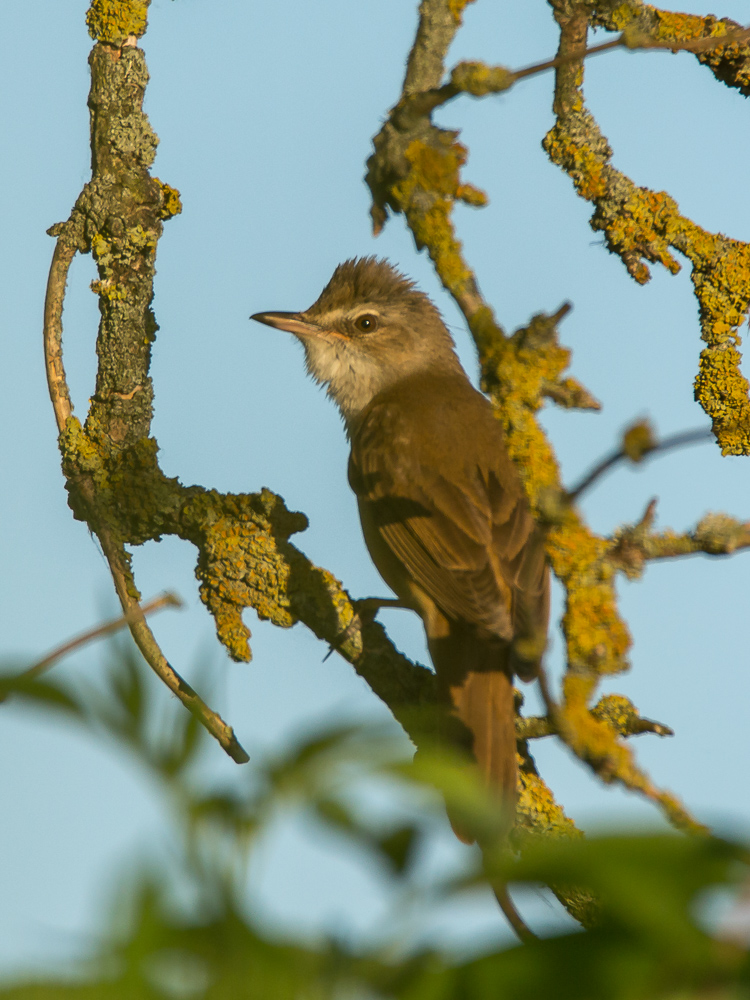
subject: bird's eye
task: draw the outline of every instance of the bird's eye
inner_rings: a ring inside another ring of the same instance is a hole
[[[377,329],[378,325],[378,317],[373,314],[363,314],[354,319],[354,325],[357,330],[363,333],[370,333]]]

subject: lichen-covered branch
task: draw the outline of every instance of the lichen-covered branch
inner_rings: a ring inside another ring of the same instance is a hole
[[[419,47],[419,60],[412,54],[409,65],[430,66],[429,72],[409,72],[402,94],[374,141],[374,152],[368,161],[367,181],[373,197],[372,216],[376,234],[383,227],[389,210],[403,214],[418,246],[427,251],[445,288],[452,294],[464,314],[479,351],[483,389],[490,395],[505,429],[509,449],[522,476],[533,508],[542,518],[550,498],[563,494],[554,453],[535,417],[546,397],[563,405],[596,408],[599,404],[573,379],[565,376],[570,354],[558,343],[556,325],[566,308],[551,316],[539,315],[511,337],[503,333],[464,256],[452,222],[452,210],[456,200],[482,207],[487,197],[460,177],[467,154],[455,131],[438,128],[430,118],[438,97],[461,89],[478,94],[504,88],[509,79],[499,67],[494,76],[480,64],[459,64],[445,85],[437,63],[445,58],[447,34],[450,30],[447,0],[423,0],[415,49]],[[674,822],[687,829],[698,826],[668,793],[659,792],[635,763],[631,751],[618,738],[617,730],[588,709],[600,677],[626,669],[630,637],[618,612],[614,586],[615,568],[607,558],[612,543],[590,531],[577,511],[568,507],[548,529],[548,553],[552,567],[566,590],[566,606],[562,624],[566,641],[567,663],[562,702],[555,710],[555,728],[563,740],[606,781],[616,780],[658,802]],[[565,2],[566,18],[557,60],[556,108],[558,115],[574,114],[589,21],[583,6]],[[428,59],[423,49],[429,45],[428,23],[438,20],[445,28]]]
[[[705,230],[681,214],[675,201],[668,194],[640,187],[612,165],[613,151],[585,104],[582,91],[583,63],[569,63],[557,70],[554,109],[558,120],[543,142],[549,157],[570,174],[579,195],[596,205],[590,226],[604,234],[608,250],[620,256],[634,280],[644,284],[651,277],[646,263],[660,263],[673,274],[681,268],[672,250],[677,250],[692,262],[692,278],[700,310],[701,336],[708,346],[701,352],[699,371],[695,384],[695,395],[710,418],[723,454],[750,454],[750,386],[740,370],[740,329],[750,305],[750,245]],[[696,38],[715,39],[740,28],[733,22],[669,13],[636,3],[614,4],[550,0],[561,28],[559,55],[580,49],[590,24],[622,30],[635,23],[641,32],[678,48]],[[714,44],[696,57],[714,66],[719,76],[727,82],[730,62],[735,70],[732,84],[744,88],[750,79],[750,46],[735,39],[725,45]]]
[[[646,562],[700,553],[725,556],[750,547],[750,522],[743,523],[723,513],[708,513],[700,520],[693,531],[680,534],[670,530],[659,532],[652,531],[657,501],[652,500],[638,523],[620,528],[615,534],[607,558],[613,567],[632,579],[641,577]]]
[[[145,4],[135,4],[127,14],[137,15],[116,38],[104,37],[91,53],[92,86],[89,98],[92,121],[92,179],[80,196],[69,220],[49,230],[58,238],[49,276],[45,309],[44,343],[48,382],[60,436],[64,469],[71,506],[96,534],[112,573],[114,584],[133,637],[150,666],[237,762],[249,759],[229,726],[213,712],[163,657],[139,604],[140,596],[133,580],[120,517],[99,502],[108,475],[96,477],[105,467],[91,458],[105,449],[113,457],[132,447],[148,430],[151,414],[151,389],[147,371],[155,324],[150,312],[155,244],[161,232],[161,220],[177,211],[172,191],[147,175],[156,141],[141,108],[147,75],[142,52],[135,47],[134,22],[145,30]],[[62,358],[62,313],[66,279],[70,263],[76,251],[93,251],[99,263],[101,320],[97,345],[100,359],[96,391],[84,434],[73,414]],[[115,22],[112,6],[102,2],[91,7],[89,23],[104,31]],[[87,444],[79,454],[65,445],[76,439]]]
[[[602,697],[590,711],[593,716],[608,723],[619,736],[627,737],[649,733],[661,736],[670,736],[674,735],[670,727],[658,722],[642,717],[633,703],[626,696],[612,694]],[[516,731],[519,740],[538,739],[558,734],[555,722],[549,715],[541,716],[518,717]]]
[[[247,607],[284,628],[301,620],[342,654],[386,703],[416,742],[435,724],[430,705],[436,701],[431,672],[399,655],[376,622],[350,628],[354,612],[347,593],[330,573],[313,565],[287,539],[307,526],[305,515],[289,512],[275,494],[226,495],[165,477],[158,465],[156,442],[149,436],[154,391],[149,372],[151,347],[158,328],[151,309],[156,249],[164,221],[181,210],[178,192],[148,174],[158,140],[141,108],[148,74],[136,37],[145,32],[148,2],[95,0],[86,19],[97,41],[91,54],[92,177],[77,200],[70,219],[50,230],[58,239],[50,275],[45,316],[45,344],[49,385],[59,429],[64,472],[73,515],[87,523],[100,541],[134,639],[151,667],[237,762],[248,760],[232,731],[177,674],[162,653],[141,612],[127,548],[170,533],[190,541],[199,549],[197,572],[202,599],[214,617],[219,638],[235,660],[250,659],[249,632],[241,617]],[[99,274],[92,287],[99,297],[101,317],[97,345],[99,362],[95,392],[84,424],[73,416],[62,360],[62,308],[68,266],[75,252],[92,252]]]
[[[694,53],[699,61],[710,68],[716,78],[730,87],[738,89],[743,96],[750,96],[750,31],[728,18],[719,19],[710,13],[704,16],[663,10],[635,0],[589,0],[590,25],[613,31],[627,32],[634,38],[642,39],[642,44],[649,43],[677,51],[682,50]]]
[[[745,245],[702,230],[681,216],[670,197],[638,188],[611,165],[611,150],[583,103],[581,87],[588,28],[594,24],[624,32],[621,38],[594,49],[630,44],[689,48],[732,86],[746,87],[743,42],[728,22],[697,23],[670,34],[668,17],[642,4],[557,0],[553,5],[562,31],[556,59],[517,72],[465,61],[446,74],[445,58],[469,0],[421,0],[418,32],[408,62],[402,94],[376,138],[367,173],[376,233],[392,212],[403,213],[418,245],[427,249],[440,279],[462,309],[480,353],[483,387],[492,399],[536,514],[547,525],[549,562],[567,592],[563,625],[568,663],[559,704],[547,691],[548,716],[518,721],[521,782],[517,835],[576,836],[575,829],[537,773],[527,741],[555,733],[605,781],[618,781],[655,801],[679,827],[699,828],[685,810],[638,768],[624,738],[643,732],[668,735],[668,727],[641,717],[628,700],[612,694],[590,708],[601,676],[626,670],[630,637],[616,607],[615,574],[639,572],[647,560],[693,551],[728,552],[748,545],[748,527],[716,514],[686,536],[652,532],[653,513],[609,539],[594,534],[565,496],[555,456],[535,417],[547,398],[564,407],[596,409],[600,404],[567,371],[571,354],[559,342],[557,328],[570,306],[534,317],[527,326],[508,337],[485,301],[453,228],[452,211],[456,200],[482,207],[487,197],[460,176],[468,154],[455,132],[433,124],[433,109],[463,92],[477,96],[502,90],[526,74],[556,68],[555,127],[545,141],[551,157],[570,173],[579,192],[597,205],[593,222],[639,281],[647,278],[646,261],[678,269],[673,249],[691,258],[706,342],[697,389],[726,453],[746,450],[750,437],[747,385],[740,376],[737,329],[750,299],[750,253]],[[307,526],[305,515],[289,511],[274,493],[224,494],[167,478],[158,466],[156,442],[149,436],[154,392],[149,372],[151,347],[158,329],[151,307],[156,248],[164,221],[181,210],[177,191],[149,175],[157,140],[141,108],[148,74],[137,40],[145,31],[148,0],[93,0],[86,20],[97,41],[91,55],[92,175],[67,222],[52,229],[58,237],[45,312],[47,367],[71,508],[100,538],[124,610],[130,615],[139,599],[126,548],[171,533],[196,545],[201,599],[214,617],[218,637],[235,660],[250,659],[249,631],[241,615],[249,607],[281,628],[302,622],[343,656],[386,704],[416,743],[434,734],[436,698],[432,673],[400,655],[377,623],[359,620],[346,590],[329,572],[312,564],[289,538]],[[67,268],[74,252],[91,252],[96,260],[100,318],[96,391],[84,424],[72,416],[61,354],[61,316]],[[245,758],[230,729],[170,667],[143,618],[133,614],[132,633],[153,668],[237,761]],[[590,921],[593,901],[559,891],[581,922]]]

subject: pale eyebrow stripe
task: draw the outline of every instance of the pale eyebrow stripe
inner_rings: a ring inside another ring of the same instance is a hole
[[[356,311],[349,313],[347,318],[354,320],[363,315],[374,315],[378,317],[382,316],[381,310],[374,306],[367,306]]]

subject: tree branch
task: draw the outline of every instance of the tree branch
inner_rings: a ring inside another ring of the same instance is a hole
[[[435,92],[442,75],[438,67],[446,55],[445,34],[435,41],[429,61],[422,50],[430,42],[425,20],[427,11],[441,12],[441,0],[422,0],[417,38],[422,63],[429,62],[431,72],[412,76],[374,142],[374,152],[368,161],[367,181],[373,197],[372,216],[376,234],[383,228],[389,210],[403,213],[418,248],[426,247],[444,287],[451,293],[466,318],[479,352],[482,369],[482,387],[492,398],[504,428],[510,455],[516,462],[534,510],[539,514],[547,496],[562,495],[559,470],[552,450],[535,416],[545,397],[596,406],[596,401],[572,380],[562,378],[570,354],[557,343],[556,316],[535,315],[528,326],[508,338],[482,296],[453,227],[452,210],[456,200],[479,206],[487,203],[484,194],[460,179],[468,151],[457,142],[457,133],[436,127],[430,118],[437,99],[452,91]],[[627,669],[628,631],[617,610],[614,576],[604,557],[611,543],[590,531],[578,513],[568,506],[564,516],[548,530],[547,549],[552,567],[566,590],[566,612],[563,622],[567,652],[567,672],[559,733],[580,758],[594,764],[602,780],[618,780],[656,801],[673,821],[684,827],[698,828],[680,805],[666,793],[660,793],[636,767],[630,750],[619,741],[613,727],[593,717],[588,707],[600,677]],[[581,57],[585,52],[589,21],[584,4],[552,0],[562,34],[556,62],[555,110],[561,121],[576,113]],[[464,64],[465,86],[477,92],[508,86],[508,71]]]
[[[750,385],[740,369],[739,330],[750,305],[750,245],[703,229],[679,212],[676,202],[667,194],[639,186],[612,165],[613,150],[583,101],[583,63],[579,61],[557,68],[554,110],[558,120],[542,142],[551,160],[569,174],[579,195],[595,205],[591,228],[604,233],[606,247],[621,258],[631,276],[642,285],[650,279],[649,264],[660,263],[675,275],[681,268],[673,249],[687,257],[693,266],[692,280],[700,308],[701,336],[704,342],[695,389],[696,397],[712,420],[712,427],[723,454],[750,454]],[[645,4],[600,2],[593,13],[589,5],[552,0],[561,29],[560,56],[581,50],[589,26],[621,27],[624,18],[628,18],[626,35],[674,49],[696,45],[701,37],[710,48],[699,58],[710,61],[712,52],[732,51],[738,75],[736,81],[743,93],[750,93],[750,71],[750,47],[737,41],[749,33],[732,22],[660,11]],[[704,38],[723,26],[725,34]],[[729,32],[734,41],[724,47]]]
[[[706,429],[679,432],[660,441],[656,439],[650,426],[647,421],[640,421],[626,430],[623,437],[621,446],[599,461],[567,495],[567,502],[572,504],[580,500],[581,496],[617,465],[626,460],[639,464],[650,456],[692,444],[709,442],[712,438],[711,432]]]
[[[640,578],[646,562],[701,553],[715,556],[728,555],[743,549],[750,548],[750,522],[741,522],[722,513],[709,513],[702,518],[693,531],[680,534],[670,531],[652,532],[656,506],[655,498],[648,505],[639,523],[621,528],[614,536],[606,558],[613,567],[632,579]]]
[[[660,808],[676,828],[695,834],[707,834],[708,828],[696,821],[673,794],[657,788],[648,774],[638,767],[629,748],[612,737],[618,730],[610,721],[614,712],[600,709],[599,713],[586,709],[585,689],[575,684],[576,678],[569,672],[563,682],[564,700],[559,704],[551,694],[546,674],[543,667],[539,675],[539,685],[547,712],[561,738],[570,748],[605,784],[619,783],[629,790],[640,793]],[[670,729],[651,722],[652,727],[659,726],[663,731],[661,735],[672,734]]]
[[[630,34],[635,38],[655,39],[659,45],[672,51],[684,50],[695,54],[699,61],[710,68],[716,79],[728,86],[737,89],[745,96],[750,96],[750,30],[727,18],[718,19],[713,15],[696,15],[663,10],[638,0],[598,0],[591,14],[591,26]]]
[[[87,424],[90,444],[115,454],[141,436],[144,418],[149,426],[151,398],[148,383],[147,371],[154,328],[150,326],[154,247],[161,231],[161,219],[170,214],[170,189],[148,178],[147,166],[153,158],[154,136],[141,109],[147,75],[142,54],[128,36],[120,48],[101,41],[91,53],[92,179],[81,194],[68,223],[53,227],[51,233],[58,236],[49,274],[45,304],[44,347],[49,390],[64,451],[64,440],[76,428],[62,359],[62,314],[68,269],[76,250],[94,249],[100,272],[98,288],[103,306],[98,342],[100,359],[96,392]],[[117,593],[133,638],[152,669],[238,763],[249,760],[230,728],[174,670],[163,655],[143,615],[121,534],[112,524],[111,512],[102,507],[90,453],[78,462],[63,462],[71,501],[96,534],[109,565]],[[123,148],[117,136],[123,134],[122,118],[127,119],[128,142]],[[125,295],[114,294],[119,281],[127,290]],[[145,377],[137,378],[138,364],[145,365]]]
[[[78,247],[62,234],[57,239],[48,277],[44,311],[44,342],[45,364],[49,392],[59,433],[62,431],[73,410],[62,357],[62,316],[67,277],[70,265]],[[52,227],[49,235],[55,235],[62,227]]]
[[[19,675],[19,679],[34,680],[49,669],[59,660],[73,651],[97,639],[113,633],[128,625],[138,616],[138,612],[133,611],[95,627],[60,645]],[[174,593],[168,592],[139,606],[139,611],[144,618],[166,607],[174,607],[179,608],[183,606],[182,602]]]

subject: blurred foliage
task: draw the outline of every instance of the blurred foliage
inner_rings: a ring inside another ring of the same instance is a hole
[[[426,1000],[558,997],[579,1000],[676,1000],[750,997],[750,962],[745,948],[696,919],[702,898],[715,889],[737,895],[747,877],[748,848],[726,840],[678,835],[609,836],[588,840],[552,840],[531,845],[520,858],[501,850],[485,852],[484,869],[439,885],[421,886],[412,876],[423,836],[445,798],[450,808],[459,808],[484,838],[503,828],[502,817],[456,761],[421,751],[414,763],[406,763],[403,738],[373,727],[339,727],[304,741],[276,760],[247,766],[230,789],[214,786],[198,773],[203,729],[174,702],[165,715],[131,646],[111,646],[104,687],[62,685],[58,680],[13,680],[6,662],[0,696],[62,713],[106,739],[114,739],[159,780],[174,806],[172,842],[180,862],[170,871],[147,860],[121,877],[97,952],[78,971],[78,978],[0,985],[0,999],[25,1000],[152,998],[258,1000]],[[403,891],[403,899],[420,892],[437,901],[453,898],[486,877],[522,886],[567,885],[592,894],[599,900],[599,923],[587,932],[566,933],[480,957],[464,958],[434,949],[408,950],[399,938],[354,948],[330,937],[315,944],[276,939],[248,914],[245,887],[248,860],[271,819],[290,803],[301,807],[332,833],[357,845],[363,864],[378,859],[383,876]],[[393,784],[414,806],[411,819],[384,822],[358,803],[357,792],[373,778]]]

